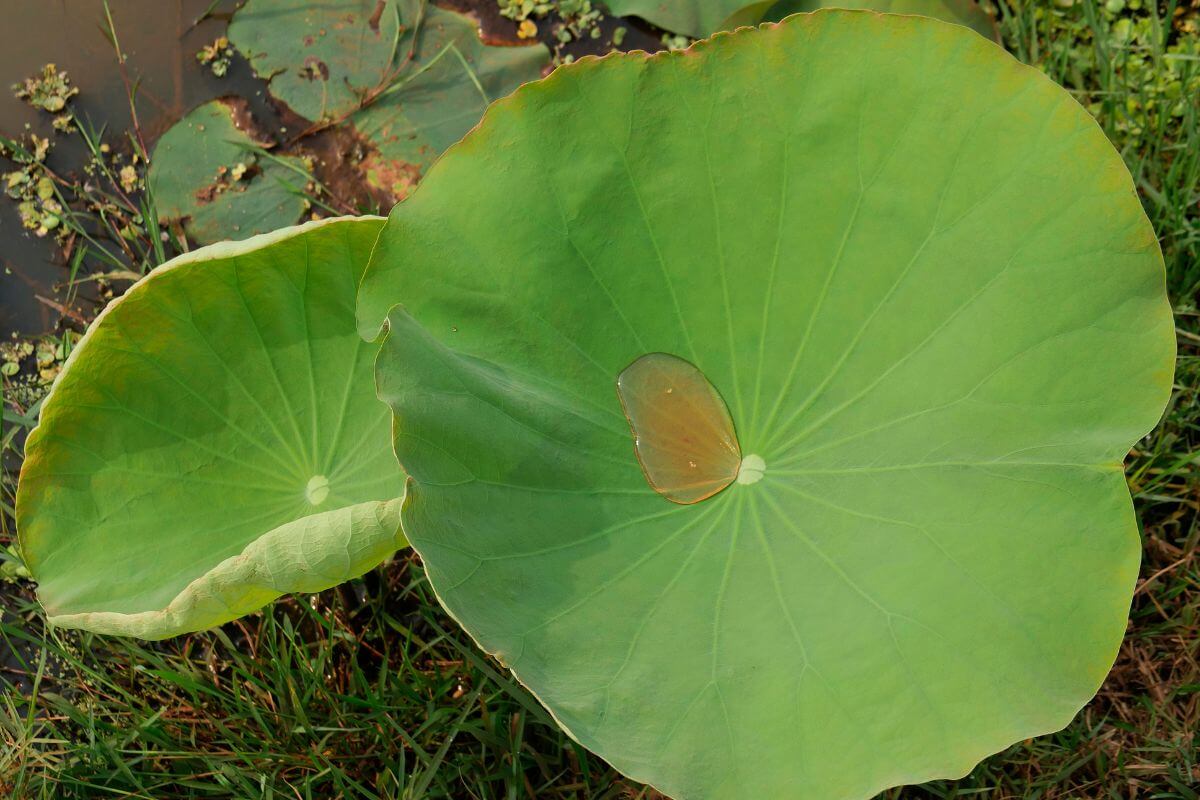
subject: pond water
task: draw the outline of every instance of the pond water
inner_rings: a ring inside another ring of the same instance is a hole
[[[12,139],[27,131],[55,140],[48,164],[57,172],[77,172],[86,161],[86,148],[80,136],[53,135],[52,116],[15,98],[9,86],[37,73],[49,61],[66,71],[80,93],[71,102],[77,114],[107,128],[105,139],[114,149],[124,147],[124,133],[132,127],[125,82],[111,42],[103,3],[96,0],[7,0],[2,4],[3,32],[0,36],[0,133]],[[144,137],[148,145],[194,105],[217,96],[237,93],[251,101],[254,113],[265,122],[273,118],[260,81],[254,78],[244,60],[236,59],[225,77],[219,79],[196,63],[196,52],[223,34],[235,2],[222,0],[206,20],[195,22],[211,6],[211,0],[110,0],[108,5],[121,49],[126,56],[125,75],[136,88],[136,107]],[[51,329],[61,314],[37,297],[59,302],[67,274],[53,236],[40,239],[23,229],[13,201],[5,196],[0,202],[0,333],[40,334]],[[9,162],[0,160],[0,171],[13,169]]]

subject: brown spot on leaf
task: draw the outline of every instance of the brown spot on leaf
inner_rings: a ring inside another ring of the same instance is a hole
[[[194,196],[199,204],[206,204],[211,202],[217,196],[218,192],[217,184],[215,182],[196,191]]]
[[[198,204],[203,205],[213,202],[220,195],[229,192],[245,192],[250,182],[262,172],[261,167],[254,163],[242,163],[232,168],[224,166],[218,168],[217,173],[212,182],[196,191],[194,196]]]
[[[418,165],[386,159],[376,151],[368,154],[360,164],[368,186],[378,190],[395,201],[400,201],[407,197],[420,181],[421,171]]]
[[[301,76],[311,81],[318,79],[325,81],[329,81],[330,71],[328,65],[320,59],[314,56],[306,56],[303,67],[301,71]]]
[[[351,123],[323,130],[304,139],[304,152],[312,157],[316,177],[329,191],[332,197],[337,198],[339,208],[381,209],[386,210],[395,202],[390,193],[369,184],[362,164],[375,149],[354,128]]]
[[[368,20],[368,24],[372,32],[378,36],[380,33],[380,22],[386,6],[386,0],[377,0],[375,8]]]

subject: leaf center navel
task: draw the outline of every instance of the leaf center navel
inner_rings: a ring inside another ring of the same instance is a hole
[[[319,505],[325,501],[329,494],[329,482],[327,477],[323,475],[314,475],[308,482],[305,488],[305,495],[306,499],[311,505],[315,506]]]
[[[766,467],[765,460],[760,456],[756,454],[751,454],[744,457],[740,464],[736,480],[738,484],[747,485],[756,483],[764,477]]]

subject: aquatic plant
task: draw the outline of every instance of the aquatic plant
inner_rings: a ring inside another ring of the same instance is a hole
[[[273,156],[261,150],[270,141],[254,136],[245,102],[233,97],[209,101],[192,110],[161,137],[154,150],[147,181],[162,221],[180,221],[191,239],[204,243],[243,238],[272,231],[295,223],[310,204],[305,198],[306,186],[312,178],[311,167],[305,160],[294,156]]]
[[[1159,246],[1120,158],[1090,116],[1062,89],[971,30],[924,18],[824,11],[712,38],[682,53],[613,55],[563,68],[492,106],[479,128],[446,154],[382,230],[359,294],[360,329],[370,338],[389,319],[376,374],[381,395],[393,409],[395,451],[410,480],[401,522],[446,610],[545,704],[566,731],[620,770],[675,797],[868,797],[888,786],[959,775],[1012,742],[1062,728],[1099,687],[1121,642],[1139,560],[1139,535],[1120,463],[1132,444],[1154,426],[1170,393],[1174,340]],[[690,366],[636,365],[664,353]]]
[[[382,219],[366,217],[323,220],[238,242],[213,245],[173,259],[151,273],[106,309],[76,346],[42,407],[38,425],[29,436],[16,500],[21,550],[49,619],[59,625],[154,639],[207,628],[255,610],[284,592],[317,591],[359,575],[405,544],[397,520],[404,483],[387,446],[387,413],[374,396],[371,371],[376,348],[356,335],[353,312],[355,289]]]
[[[67,362],[31,439],[17,507],[24,553],[53,620],[153,637],[227,620],[285,591],[309,591],[367,570],[409,538],[448,612],[541,700],[568,733],[622,771],[677,797],[867,797],[887,786],[964,774],[985,754],[1064,725],[1100,685],[1121,640],[1139,557],[1137,527],[1120,460],[1157,419],[1170,392],[1174,339],[1159,247],[1121,160],[1087,113],[1063,90],[968,29],[928,19],[832,10],[714,37],[681,52],[582,59],[492,105],[478,128],[450,149],[386,222],[337,220],[198,251],[156,271],[97,322]]]

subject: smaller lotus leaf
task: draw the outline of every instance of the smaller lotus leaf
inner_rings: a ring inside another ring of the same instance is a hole
[[[285,592],[317,591],[361,574],[405,544],[397,520],[404,483],[388,447],[388,411],[374,396],[371,372],[377,347],[356,336],[353,314],[356,287],[382,220],[368,217],[319,221],[238,242],[204,247],[162,265],[105,310],[77,345],[44,403],[38,425],[28,439],[17,499],[17,521],[22,552],[52,623],[153,639],[210,627],[256,609]]]
[[[232,43],[245,55],[257,75],[269,81],[270,93],[306,119],[315,121],[327,118],[336,118],[358,109],[365,94],[387,81],[402,33],[396,2],[381,0],[325,0],[317,4],[290,0],[248,0],[234,15],[227,32]]]
[[[823,11],[711,38],[682,51],[582,59],[492,105],[480,126],[435,165],[415,194],[392,210],[359,291],[360,328],[370,334],[391,319],[376,371],[380,394],[393,408],[395,452],[410,478],[402,522],[444,606],[484,648],[502,660],[575,738],[627,774],[682,800],[870,797],[890,786],[965,775],[984,755],[1067,724],[1105,678],[1124,632],[1139,559],[1138,524],[1120,463],[1132,444],[1153,427],[1171,393],[1174,333],[1159,245],[1122,160],[1088,113],[1063,89],[968,28],[920,16]],[[724,487],[705,499],[671,495],[690,484],[685,467]],[[725,402],[742,459],[733,483],[726,439]],[[684,405],[667,390],[679,385],[695,400]]]
[[[249,120],[244,101],[229,98],[210,101],[193,110],[161,136],[150,161],[149,182],[159,216],[165,220],[182,220],[190,238],[204,244],[230,239],[241,239],[295,223],[306,208],[303,189],[311,173],[303,160],[291,156],[263,157],[249,149],[260,145],[238,122]]]

